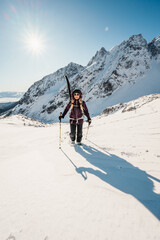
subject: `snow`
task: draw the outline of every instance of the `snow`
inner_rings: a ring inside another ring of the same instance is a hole
[[[83,145],[72,147],[69,143],[69,124],[62,122],[62,150],[59,149],[59,123],[49,125],[38,123],[22,115],[16,115],[0,119],[0,130],[1,134],[0,143],[1,154],[0,169],[1,180],[0,185],[1,200],[0,211],[0,239],[17,240],[21,239],[25,240],[76,239],[91,240],[104,239],[115,240],[119,239],[128,240],[146,239],[151,240],[160,240],[160,179],[160,151],[159,147],[160,137],[160,96],[152,101],[142,104],[145,98],[136,99],[136,110],[123,112],[120,110],[113,114],[107,115],[103,114],[92,119],[92,123],[89,129],[88,140],[85,139],[88,124],[84,123],[83,136]]]
[[[160,46],[160,36],[156,38],[155,39],[155,46],[158,46],[156,47]]]
[[[160,62],[156,63],[154,62],[148,70],[145,76],[142,78],[137,79],[136,83],[132,84],[128,83],[122,84],[124,85],[114,91],[112,95],[107,98],[105,102],[103,98],[98,99],[94,99],[90,102],[87,103],[88,109],[89,107],[91,114],[92,112],[94,116],[99,114],[107,107],[120,103],[128,102],[144,95],[155,94],[160,92]],[[96,104],[92,104],[96,102]]]
[[[64,88],[64,84],[66,88],[66,81],[64,77],[64,75],[66,75],[71,79],[84,69],[84,67],[75,63],[70,62],[66,67],[62,68],[61,68],[52,74],[46,76],[40,80],[34,83],[23,96],[20,100],[19,104],[13,109],[14,114],[17,114],[22,113],[29,117],[33,118],[39,121],[50,122],[54,118],[51,113],[50,111],[48,114],[48,108],[56,105],[60,103],[60,100],[62,105],[61,97],[57,98],[57,93],[61,94],[61,93]],[[55,100],[59,100],[58,101],[55,105]],[[67,95],[68,97],[68,92]]]

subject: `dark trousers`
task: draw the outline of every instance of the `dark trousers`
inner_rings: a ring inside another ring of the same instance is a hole
[[[76,124],[70,124],[70,137],[72,141],[75,141],[75,139],[78,141],[76,142],[81,142],[82,136],[83,136],[82,133],[83,124],[79,124],[75,125]],[[76,135],[77,136],[77,140],[76,137]],[[76,131],[77,129],[77,133]]]

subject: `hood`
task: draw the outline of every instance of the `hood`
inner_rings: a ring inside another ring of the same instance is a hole
[[[76,89],[72,91],[72,99],[74,97],[74,93],[76,93],[76,92],[80,94],[80,98],[82,98],[82,93],[80,89]]]

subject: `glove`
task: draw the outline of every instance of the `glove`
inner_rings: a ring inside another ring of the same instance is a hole
[[[91,118],[88,118],[87,122],[88,122],[90,126],[91,123]]]
[[[59,121],[61,121],[62,117],[63,118],[65,117],[60,115],[59,117]]]

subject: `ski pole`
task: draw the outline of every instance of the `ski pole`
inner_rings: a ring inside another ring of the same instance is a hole
[[[59,149],[61,149],[61,119],[60,117],[59,126],[60,126],[59,131],[60,129],[59,134]],[[62,116],[62,112],[60,112],[60,116]]]
[[[87,133],[86,134],[86,138],[84,139],[87,139],[89,129],[89,125],[90,125],[88,121]]]

